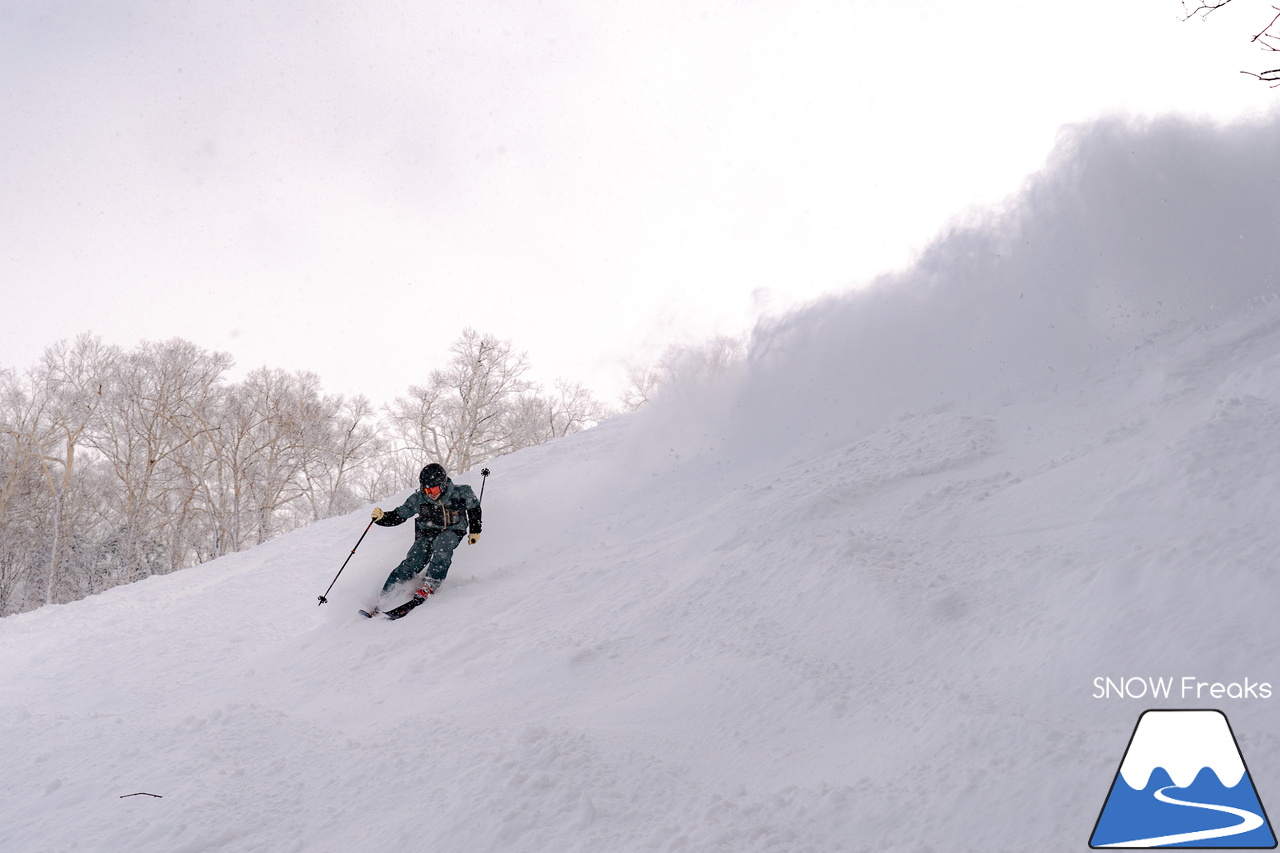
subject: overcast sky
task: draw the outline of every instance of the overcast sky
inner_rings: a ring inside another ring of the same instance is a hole
[[[0,367],[27,367],[48,344],[89,330],[120,346],[177,336],[235,356],[239,373],[261,365],[316,371],[328,390],[386,402],[446,358],[448,345],[467,325],[506,338],[528,353],[540,379],[570,377],[610,399],[623,389],[627,364],[652,362],[665,346],[747,331],[755,321],[900,267],[951,219],[1008,195],[1045,160],[1062,126],[1117,112],[1153,115],[1168,111],[1223,120],[1276,106],[1280,93],[1237,72],[1276,66],[1248,40],[1273,14],[1262,0],[1239,0],[1204,21],[1183,22],[1179,0],[1129,0],[1085,4],[730,0],[339,3],[0,0],[0,329]]]

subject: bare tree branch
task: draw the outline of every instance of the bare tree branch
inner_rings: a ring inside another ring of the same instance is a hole
[[[1198,15],[1203,19],[1213,12],[1229,4],[1233,0],[1216,0],[1213,2],[1202,3],[1194,9],[1189,9],[1188,4],[1186,0],[1182,0],[1182,4],[1185,14],[1184,21],[1189,19]]]
[[[1257,43],[1265,50],[1272,52],[1280,52],[1280,33],[1270,33],[1271,29],[1280,21],[1280,7],[1271,7],[1278,14],[1270,21],[1268,25],[1251,39],[1252,42]],[[1263,72],[1263,74],[1270,74],[1275,72]]]
[[[1251,42],[1259,45],[1262,50],[1270,52],[1280,52],[1280,32],[1271,31],[1280,21],[1280,7],[1274,6],[1272,8],[1277,13],[1265,27],[1251,38]],[[1191,8],[1186,0],[1181,0],[1185,15],[1183,19],[1185,21],[1197,16],[1204,20],[1211,14],[1234,1],[1232,0],[1202,0],[1195,8]],[[1259,72],[1242,71],[1242,73],[1264,82],[1271,83],[1273,88],[1280,85],[1280,68]]]
[[[1239,72],[1254,77],[1260,81],[1272,83],[1271,88],[1275,88],[1280,87],[1280,69],[1275,69],[1257,73],[1245,71]]]

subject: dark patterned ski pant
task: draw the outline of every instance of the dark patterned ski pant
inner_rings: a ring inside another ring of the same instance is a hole
[[[461,534],[449,529],[445,529],[416,538],[404,560],[391,572],[384,584],[382,592],[386,592],[394,585],[411,579],[426,567],[426,576],[438,585],[446,576],[451,563],[453,552],[462,539]]]

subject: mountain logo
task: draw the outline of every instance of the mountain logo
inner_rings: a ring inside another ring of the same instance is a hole
[[[1218,710],[1148,710],[1140,716],[1096,823],[1089,843],[1090,848],[1191,848],[1274,849],[1278,844],[1226,716]]]

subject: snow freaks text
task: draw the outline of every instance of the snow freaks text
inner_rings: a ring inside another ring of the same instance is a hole
[[[1273,691],[1271,683],[1254,681],[1247,677],[1239,681],[1223,682],[1202,680],[1193,676],[1173,677],[1145,677],[1133,676],[1120,678],[1100,677],[1094,679],[1092,697],[1096,699],[1176,699],[1183,700],[1206,699],[1271,699]]]

